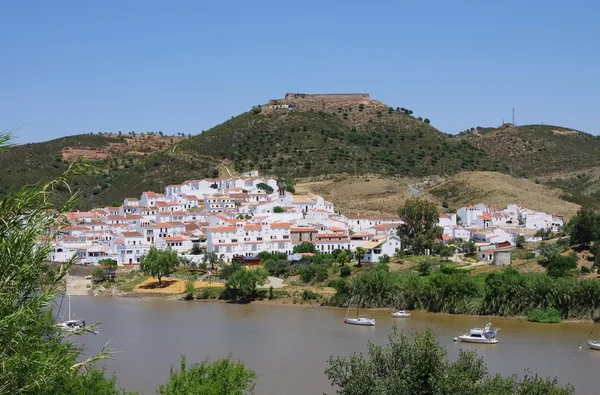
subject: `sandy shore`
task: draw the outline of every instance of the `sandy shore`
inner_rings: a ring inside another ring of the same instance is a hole
[[[185,292],[185,286],[186,282],[184,280],[165,277],[159,286],[158,280],[154,278],[148,278],[134,288],[133,292],[148,294],[163,294],[167,295],[172,294],[179,294]],[[201,281],[195,281],[194,284],[195,288],[206,288],[208,287],[221,288],[225,287],[223,283],[213,282],[212,283]]]
[[[69,276],[67,280],[67,286],[66,295],[92,295],[92,291],[91,288],[87,288],[86,285],[89,284],[91,285],[91,280],[87,280],[83,277]]]

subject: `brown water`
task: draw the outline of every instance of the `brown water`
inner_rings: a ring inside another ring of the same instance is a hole
[[[257,394],[335,394],[323,372],[330,355],[348,356],[355,351],[365,351],[368,342],[384,343],[394,323],[409,332],[431,328],[448,351],[450,357],[455,358],[460,348],[476,350],[486,361],[491,373],[522,374],[526,368],[545,376],[559,376],[559,382],[574,384],[578,394],[596,394],[600,392],[597,380],[600,369],[600,352],[578,347],[587,339],[600,337],[600,325],[567,323],[559,324],[538,324],[509,319],[492,318],[493,325],[502,328],[499,345],[474,345],[452,342],[455,336],[465,332],[469,327],[486,325],[487,317],[454,316],[413,312],[411,319],[393,319],[388,312],[369,313],[377,319],[377,327],[346,326],[343,322],[346,311],[341,309],[309,308],[169,301],[146,299],[72,297],[73,314],[90,322],[100,322],[99,335],[86,337],[85,344],[89,354],[97,353],[107,341],[116,352],[115,359],[107,362],[108,371],[117,371],[119,386],[153,395],[158,385],[167,380],[170,365],[179,365],[180,355],[185,354],[190,362],[226,356],[230,353],[258,373]]]

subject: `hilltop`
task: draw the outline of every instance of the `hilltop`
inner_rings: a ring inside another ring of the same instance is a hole
[[[514,126],[509,123],[499,128],[488,128],[476,129],[460,135],[456,139],[469,141],[475,146],[484,150],[489,156],[507,163],[516,176],[532,176],[543,175],[556,172],[571,171],[600,165],[600,137],[579,131],[557,126],[547,125],[534,125]]]
[[[271,100],[268,104],[255,107],[201,134],[181,142],[179,150],[219,160],[229,160],[236,171],[255,168],[265,173],[298,177],[347,172],[353,174],[374,173],[417,177],[434,174],[450,174],[467,170],[484,170],[507,171],[508,167],[498,160],[490,160],[483,149],[477,148],[467,140],[457,140],[441,132],[430,125],[429,120],[416,118],[409,109],[388,107],[377,101],[369,99],[367,95],[312,95],[288,94],[285,99]]]

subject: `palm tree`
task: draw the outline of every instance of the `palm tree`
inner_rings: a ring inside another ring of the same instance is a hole
[[[361,247],[357,247],[355,253],[356,259],[357,257],[358,265],[356,266],[361,267],[362,265],[362,260],[364,257],[366,253],[365,249]]]

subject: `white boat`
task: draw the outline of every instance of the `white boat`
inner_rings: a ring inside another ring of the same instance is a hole
[[[58,327],[65,331],[72,332],[78,331],[84,329],[86,325],[84,320],[77,320],[71,318],[71,297],[72,296],[68,295],[68,319],[64,321],[57,324]]]
[[[375,326],[375,319],[371,319],[363,317],[359,317],[355,318],[346,318],[344,322],[347,324],[357,325],[366,326]]]
[[[492,328],[491,323],[489,323],[483,328],[471,328],[468,334],[461,335],[456,338],[463,342],[485,344],[497,344],[498,340],[496,336],[499,330],[499,329]]]
[[[600,350],[600,340],[590,340],[588,341],[587,342],[588,346],[592,349],[596,350]]]
[[[395,318],[410,318],[410,313],[407,313],[405,310],[401,309],[392,313],[392,316]]]

